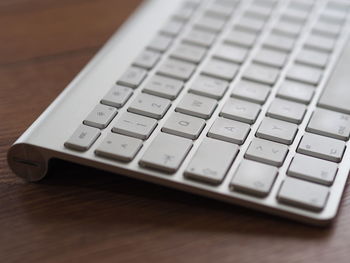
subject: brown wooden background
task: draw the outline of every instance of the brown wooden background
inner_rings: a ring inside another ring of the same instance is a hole
[[[346,190],[339,216],[334,225],[326,229],[314,228],[234,206],[122,177],[69,164],[55,163],[49,178],[38,184],[28,184],[15,177],[8,167],[6,161],[6,151],[15,140],[38,116],[89,60],[98,49],[142,0],[0,0],[0,226],[0,262],[202,262],[350,262],[350,189]]]

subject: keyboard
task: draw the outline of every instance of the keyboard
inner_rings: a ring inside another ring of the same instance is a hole
[[[349,23],[350,2],[345,0],[178,0],[174,1],[150,0],[145,2],[73,81],[15,143],[8,152],[8,163],[15,173],[29,181],[40,181],[48,172],[50,159],[61,159],[201,195],[314,225],[328,225],[336,216],[350,169],[349,139],[350,135],[350,78],[348,67],[350,62]]]

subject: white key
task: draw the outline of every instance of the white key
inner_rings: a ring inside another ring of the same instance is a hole
[[[235,64],[216,59],[210,59],[204,67],[202,73],[209,76],[215,77],[229,81],[232,81],[238,72],[239,67]]]
[[[244,62],[247,57],[248,53],[247,49],[242,47],[224,44],[223,44],[221,45],[220,45],[216,51],[215,51],[213,56],[219,59],[225,60],[236,63],[241,64]]]
[[[259,196],[263,197],[269,194],[274,183],[278,173],[278,168],[268,165],[248,160],[243,160],[235,173],[232,181],[230,185],[231,188],[236,191],[240,191]]]
[[[330,137],[341,140],[347,141],[350,136],[350,115],[340,113],[319,108],[314,112],[310,121],[307,127],[307,131],[313,133]]]
[[[267,8],[262,6],[253,5],[249,7],[249,9],[244,12],[244,16],[252,18],[266,21],[269,17],[271,13],[271,8]]]
[[[322,184],[327,185],[331,185],[333,182],[337,172],[338,168],[337,164],[319,159],[300,154],[296,154],[296,156],[294,157],[288,170],[288,175],[296,177],[302,179]]]
[[[320,16],[320,20],[323,21],[333,24],[339,25],[343,25],[346,19],[346,15],[345,13],[328,10],[325,11],[327,12],[325,12]]]
[[[157,121],[151,118],[142,116],[135,114],[127,112],[125,112],[117,121],[114,126],[112,130],[114,132],[118,133],[144,140],[148,138],[151,134],[157,125]]]
[[[220,18],[208,16],[203,16],[195,22],[195,28],[197,28],[210,31],[216,33],[220,32],[224,26],[226,22],[225,20]]]
[[[147,71],[143,69],[135,67],[130,67],[122,76],[117,83],[117,84],[127,86],[133,88],[137,88],[147,76]]]
[[[270,86],[265,85],[248,81],[242,80],[236,84],[233,89],[231,96],[236,98],[246,100],[254,103],[263,104],[265,103],[270,93]]]
[[[257,138],[254,138],[250,145],[249,146],[247,151],[245,154],[245,158],[256,161],[260,162],[279,167],[282,166],[288,152],[288,147],[285,145],[265,140]]]
[[[181,80],[186,81],[191,77],[195,69],[195,65],[191,63],[181,61],[172,59],[168,59],[164,62],[163,62],[159,68],[157,73],[166,76],[176,78]]]
[[[318,85],[322,77],[322,70],[315,68],[298,64],[294,64],[288,71],[286,77],[289,79],[299,81],[308,84],[314,85]]]
[[[220,184],[225,177],[229,169],[239,150],[237,145],[209,138],[205,138],[202,142],[192,158],[186,170],[184,175],[189,178],[205,182],[212,184]]]
[[[101,101],[101,103],[106,105],[118,108],[122,107],[129,99],[132,96],[133,92],[131,88],[115,85],[109,91],[103,98]]]
[[[108,125],[113,119],[116,116],[117,112],[116,108],[109,106],[98,104],[87,117],[83,122],[86,125],[101,129],[105,129]]]
[[[76,131],[74,133],[69,139],[69,140],[64,143],[64,146],[71,149],[79,151],[85,151],[89,149],[97,139],[100,135],[101,133],[99,129],[91,127],[84,125],[80,125]]]
[[[177,171],[183,161],[190,150],[192,146],[192,140],[187,139],[172,135],[163,133],[159,133],[153,141],[141,159],[139,163],[142,166],[159,170],[169,173],[173,173]]]
[[[134,65],[143,68],[148,69],[148,70],[153,68],[159,60],[160,58],[160,54],[157,52],[152,51],[148,50],[145,50],[137,57],[133,64]]]
[[[240,45],[244,47],[251,48],[254,46],[256,39],[256,35],[253,33],[242,31],[237,29],[232,31],[226,36],[225,41],[226,42],[230,44],[233,44]]]
[[[116,134],[108,134],[108,135],[95,151],[96,155],[121,161],[125,162],[129,162],[133,160],[138,152],[142,146],[142,140],[137,139],[122,135]]]
[[[303,104],[298,103],[276,98],[272,103],[269,108],[267,112],[267,116],[278,119],[294,123],[299,124],[301,123],[304,117],[306,110],[306,106]]]
[[[314,96],[315,88],[314,86],[309,85],[297,82],[285,80],[282,84],[278,91],[277,96],[286,99],[305,104],[309,104]]]
[[[261,110],[260,105],[253,103],[233,98],[230,98],[225,104],[220,114],[220,116],[231,119],[244,122],[249,124],[253,124],[256,120]]]
[[[282,121],[266,117],[261,123],[258,130],[256,134],[258,136],[257,137],[277,142],[289,145],[293,143],[295,137],[298,130],[298,126],[297,125]]]
[[[176,46],[172,53],[170,55],[171,57],[189,62],[196,63],[196,64],[200,63],[203,58],[204,58],[206,51],[206,49],[201,47],[185,44],[178,44],[180,45]]]
[[[156,37],[152,39],[152,40],[148,46],[148,48],[153,50],[161,52],[165,52],[170,46],[173,40],[171,37],[163,35],[157,35]]]
[[[263,28],[265,23],[264,20],[256,19],[248,17],[242,17],[237,23],[235,26],[236,29],[240,29],[252,32],[256,34],[257,34],[261,32]]]
[[[162,129],[162,131],[168,133],[179,136],[194,140],[197,139],[200,134],[205,126],[205,122],[204,120],[199,118],[186,115],[180,113],[174,112],[169,118],[164,125]]]
[[[176,20],[171,20],[161,29],[161,33],[172,36],[173,37],[177,36],[180,32],[184,25],[184,23],[180,21]]]
[[[275,51],[270,49],[263,48],[257,53],[254,59],[254,61],[259,63],[274,67],[281,68],[286,64],[287,60],[287,54],[279,51]]]
[[[211,127],[208,133],[208,137],[209,137],[241,145],[244,143],[250,131],[250,125],[240,122],[219,117],[214,123]]]
[[[313,34],[311,34],[305,43],[305,47],[312,49],[316,49],[325,52],[332,52],[334,48],[335,44],[335,40],[332,38],[322,36]]]
[[[228,87],[229,83],[226,81],[201,75],[194,81],[194,82],[190,88],[189,91],[192,93],[212,98],[219,100],[223,97]]]
[[[193,14],[195,8],[194,8],[190,6],[185,5],[187,4],[183,4],[183,6],[181,6],[179,10],[178,9],[174,15],[174,18],[177,19],[185,21],[188,21],[191,17]]]
[[[332,24],[322,21],[318,21],[314,27],[312,31],[313,32],[316,34],[323,35],[323,36],[335,38],[339,36],[340,32],[341,32],[342,26],[336,24]]]
[[[254,81],[259,82],[263,84],[271,85],[271,86],[275,84],[279,76],[280,71],[274,68],[255,64],[251,64],[245,71],[243,74],[243,78],[245,79]]]
[[[305,133],[298,147],[297,152],[307,155],[335,162],[340,162],[342,158],[345,148],[345,142],[331,138],[328,138],[323,136],[307,133]]]
[[[282,19],[283,20],[300,24],[304,24],[306,21],[309,15],[307,11],[299,10],[288,9],[281,17]]]
[[[317,51],[308,49],[304,49],[300,51],[296,58],[296,62],[307,65],[312,66],[323,68],[325,68],[326,67],[328,63],[329,57],[327,53]]]
[[[209,32],[200,30],[193,29],[187,33],[184,37],[183,41],[188,43],[197,45],[209,48],[214,42],[216,37],[217,36],[213,33]]]
[[[293,50],[295,41],[294,39],[286,36],[274,34],[270,34],[272,35],[269,35],[263,44],[264,46],[278,50],[286,52],[289,52]]]
[[[301,180],[289,177],[287,177],[283,183],[280,189],[277,197],[280,202],[290,205],[296,206],[298,207],[316,211],[321,211],[325,207],[328,197],[329,193],[329,189],[327,187],[308,182]]]
[[[128,111],[142,115],[157,119],[161,119],[167,111],[169,108],[171,104],[170,100],[143,93],[142,93],[137,97],[136,97],[130,106],[129,105]]]
[[[214,3],[212,3],[208,8],[206,11],[206,14],[210,16],[214,16],[227,19],[231,15],[233,11],[235,6],[222,5]]]
[[[278,21],[277,25],[276,26],[273,30],[275,32],[280,34],[284,34],[297,38],[300,33],[303,27],[303,25],[289,22],[287,21]]]
[[[150,79],[146,85],[143,90],[143,92],[153,95],[154,95],[168,99],[173,100],[178,96],[182,89],[184,85],[184,82],[179,80],[174,79],[156,75]]]
[[[213,113],[217,105],[217,101],[216,100],[205,97],[192,94],[191,95],[190,93],[185,95],[178,105],[176,109],[177,112],[179,112],[197,117],[205,119],[209,119]]]

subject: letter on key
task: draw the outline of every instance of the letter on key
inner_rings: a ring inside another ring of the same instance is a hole
[[[188,153],[192,146],[192,140],[187,139],[183,138],[173,135],[162,133],[160,133],[152,142],[140,161],[140,165],[142,166],[159,170],[169,173],[173,173],[177,171]]]
[[[185,176],[189,178],[213,184],[220,184],[223,180],[238,152],[238,147],[237,145],[209,138],[205,138],[197,150],[185,171]]]

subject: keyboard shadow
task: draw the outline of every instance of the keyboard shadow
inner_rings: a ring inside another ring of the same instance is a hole
[[[46,224],[50,222],[55,222],[84,225],[87,230],[91,227],[115,229],[123,226],[127,228],[153,227],[157,229],[170,229],[178,231],[212,233],[232,233],[240,235],[251,235],[261,237],[277,237],[281,236],[285,238],[314,240],[325,239],[332,235],[333,230],[331,226],[327,228],[314,227],[241,207],[179,191],[153,184],[66,162],[55,160],[52,165],[48,177],[37,184],[25,185],[20,189],[21,204],[25,211],[36,224]],[[28,191],[33,191],[35,188],[35,198],[28,201]],[[33,209],[35,203],[44,201],[46,205],[41,205],[39,209]]]

